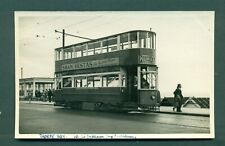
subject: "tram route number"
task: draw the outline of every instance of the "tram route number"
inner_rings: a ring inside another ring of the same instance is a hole
[[[140,55],[139,58],[139,63],[142,64],[155,64],[155,58],[147,55]]]

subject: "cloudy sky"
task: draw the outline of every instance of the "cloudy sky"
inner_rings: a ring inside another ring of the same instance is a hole
[[[54,77],[54,49],[62,46],[62,39],[61,34],[55,33],[55,29],[62,31],[63,28],[68,33],[95,39],[101,37],[132,30],[148,30],[151,28],[157,35],[157,64],[159,68],[159,89],[163,96],[171,96],[177,85],[180,82],[183,86],[183,94],[186,96],[211,96],[213,87],[214,49],[214,13],[205,11],[193,12],[189,11],[183,12],[156,12],[158,11],[150,12],[101,12],[94,12],[16,12],[16,33],[17,65],[18,74],[20,74],[20,68],[23,67],[23,77]],[[85,40],[67,36],[66,39],[66,45],[77,43]]]

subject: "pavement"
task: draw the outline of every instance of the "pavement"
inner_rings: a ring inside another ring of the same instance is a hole
[[[31,101],[31,102],[23,100],[24,101],[20,101],[20,103],[34,104],[38,104],[47,105],[54,105],[54,102],[44,101]]]
[[[182,112],[179,112],[173,111],[173,107],[171,106],[160,106],[160,110],[156,111],[154,111],[152,112],[158,113],[173,114],[187,115],[194,116],[200,116],[209,117],[210,115],[210,110],[207,108],[188,108],[186,107],[182,108]],[[54,105],[54,102],[50,102],[46,101],[45,102],[41,101],[32,101],[29,103],[29,101],[19,101],[22,103],[33,104],[51,105]]]
[[[191,108],[185,107],[181,109],[182,111],[183,112],[179,112],[173,111],[173,107],[171,106],[160,106],[160,111],[154,111],[159,113],[174,114],[187,115],[196,116],[200,116],[209,117],[210,115],[210,109],[208,108]]]

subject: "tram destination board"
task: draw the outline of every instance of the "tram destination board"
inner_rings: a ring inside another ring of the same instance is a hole
[[[70,64],[66,64],[62,65],[62,71],[73,70],[83,69],[94,68],[100,67],[111,66],[119,65],[119,58],[105,58],[107,59],[96,60],[84,62]]]
[[[151,56],[147,55],[140,55],[139,58],[139,64],[155,64],[155,58]]]

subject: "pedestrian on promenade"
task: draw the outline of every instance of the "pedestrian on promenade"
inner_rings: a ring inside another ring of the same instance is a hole
[[[48,90],[46,88],[44,91],[44,101],[47,101],[48,99],[47,100],[48,96]]]
[[[50,88],[48,91],[48,98],[49,102],[51,102],[52,94],[52,92]]]
[[[181,108],[183,99],[183,97],[181,89],[181,84],[178,84],[176,90],[174,92],[174,102],[173,111],[176,109],[177,112],[181,112]]]
[[[31,103],[32,97],[32,93],[29,89],[27,92],[28,93],[28,97],[29,103]]]

